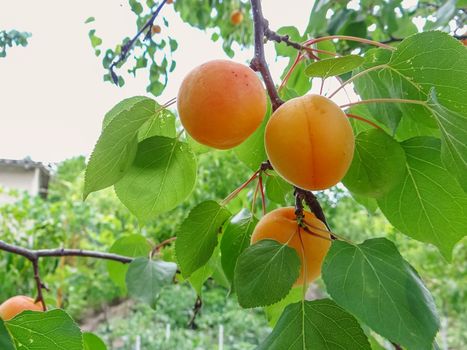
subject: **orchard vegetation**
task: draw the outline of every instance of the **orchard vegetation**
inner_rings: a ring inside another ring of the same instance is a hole
[[[467,59],[465,28],[466,1],[419,1],[409,6],[400,1],[316,1],[303,34],[288,22],[276,31],[263,15],[261,1],[128,0],[137,20],[136,34],[113,49],[106,47],[93,28],[89,32],[91,44],[104,67],[104,80],[121,87],[138,69],[148,70],[148,96],[130,96],[111,108],[103,118],[102,131],[85,166],[82,157],[60,164],[47,201],[19,195],[17,203],[0,208],[0,275],[2,304],[0,308],[0,349],[112,349],[113,333],[97,330],[107,344],[94,334],[81,330],[76,321],[86,319],[83,310],[128,297],[140,306],[158,326],[166,316],[181,324],[179,313],[184,309],[188,328],[211,327],[202,308],[232,325],[237,339],[227,346],[233,349],[462,349],[466,343],[465,285],[467,216]],[[180,84],[178,96],[168,101],[157,101],[176,65],[171,54],[179,46],[164,15],[164,7],[173,5],[182,20],[211,34],[211,40],[220,42],[229,59],[212,60],[192,69]],[[163,344],[161,338],[147,345],[160,348],[215,348],[212,343],[201,345],[185,332],[174,337],[186,343]],[[250,63],[240,63],[233,60],[236,45],[254,51]],[[277,83],[269,71],[278,57],[289,62]],[[148,324],[142,321],[136,329],[143,334],[154,337]],[[337,93],[348,93],[348,103],[336,103]],[[277,57],[266,55],[265,46],[273,43]],[[95,18],[86,21],[91,27]]]

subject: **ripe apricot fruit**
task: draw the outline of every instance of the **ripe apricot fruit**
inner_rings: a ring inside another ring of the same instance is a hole
[[[201,144],[220,149],[228,149],[238,145],[250,136],[260,125],[265,115],[267,106],[266,94],[261,81],[249,67],[238,63],[226,60],[214,60],[205,63],[193,69],[183,80],[177,98],[178,111],[181,122],[188,134]]]
[[[292,207],[283,207],[272,211],[265,215],[258,223],[252,235],[251,240],[252,244],[264,239],[271,239],[287,245],[295,250],[300,258],[302,263],[300,274],[294,285],[302,285],[304,282],[309,283],[316,279],[320,274],[322,262],[330,247],[330,236],[324,223],[317,219],[314,214],[308,211],[304,211],[304,220],[310,225],[309,230],[315,234],[312,234],[304,231],[304,229],[299,227],[295,214],[295,209]]]
[[[173,2],[173,0],[167,0],[166,3],[167,4],[172,4]]]
[[[22,312],[27,310],[34,311],[43,311],[40,301],[39,303],[35,303],[35,300],[29,297],[25,296],[15,296],[3,302],[0,306],[0,318],[5,321],[9,320],[13,318],[18,314]]]
[[[286,101],[272,115],[266,127],[265,134],[265,146],[268,157],[273,167],[285,180],[298,187],[308,190],[322,190],[337,184],[344,176],[350,166],[354,151],[354,135],[350,124],[344,112],[333,102],[328,98],[318,95],[307,95]]]
[[[239,10],[235,10],[231,13],[230,20],[233,25],[238,25],[242,22],[244,17],[242,12]]]
[[[153,34],[157,34],[161,33],[161,27],[158,25],[153,25],[151,28],[152,35]]]

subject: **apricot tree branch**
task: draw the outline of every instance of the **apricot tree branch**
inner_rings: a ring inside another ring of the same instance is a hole
[[[37,295],[36,302],[40,302],[44,311],[47,309],[43,294],[43,289],[47,289],[40,277],[39,260],[42,257],[52,257],[75,256],[88,257],[100,259],[117,261],[126,264],[134,260],[132,258],[115,254],[84,250],[74,249],[66,249],[62,248],[54,249],[49,249],[33,250],[13,245],[0,240],[0,251],[4,251],[10,253],[22,256],[29,260],[32,264],[33,268],[35,283],[36,281]]]
[[[117,59],[112,62],[109,68],[110,75],[114,84],[118,85],[118,78],[115,72],[114,73],[114,68],[118,65],[122,63],[127,59],[129,54],[135,43],[142,34],[146,31],[150,35],[153,24],[156,18],[165,4],[167,0],[162,0],[154,12],[146,23],[135,35],[132,39],[123,45],[120,53]]]
[[[32,260],[30,260],[33,266],[34,276],[34,277],[36,284],[37,292],[37,296],[35,300],[36,303],[39,302],[42,304],[42,308],[45,312],[47,309],[43,294],[43,289],[46,289],[46,287],[43,283],[40,276],[39,269],[39,260],[40,259],[36,258]]]
[[[33,250],[9,244],[1,240],[0,241],[0,250],[2,250],[13,254],[20,255],[26,258],[31,261],[37,260],[42,257],[54,257],[71,256],[88,257],[92,258],[116,261],[125,264],[132,262],[133,258],[125,256],[109,253],[77,249],[63,249],[65,248],[47,249]]]
[[[255,50],[254,57],[249,66],[254,70],[260,73],[264,80],[269,97],[270,97],[273,110],[276,110],[283,102],[280,98],[277,91],[269,69],[265,59],[264,47],[265,29],[268,26],[262,12],[261,0],[251,0],[251,5],[252,7],[255,37]]]

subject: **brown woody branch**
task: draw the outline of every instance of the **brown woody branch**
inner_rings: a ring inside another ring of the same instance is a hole
[[[251,0],[255,35],[255,44],[254,57],[250,63],[250,67],[261,74],[266,86],[268,94],[271,100],[273,110],[276,110],[284,102],[280,99],[267,64],[265,59],[264,46],[265,30],[267,27],[267,23],[263,16],[261,2],[260,0]]]
[[[134,260],[131,258],[119,255],[108,253],[75,249],[65,249],[61,248],[57,249],[51,249],[33,250],[9,244],[1,240],[0,241],[0,250],[25,257],[27,259],[32,263],[34,275],[34,279],[36,283],[37,293],[36,302],[40,302],[44,311],[48,310],[47,309],[43,294],[43,290],[47,288],[42,281],[40,276],[39,261],[40,257],[52,257],[75,256],[88,257],[100,259],[111,260],[123,263],[129,263]]]
[[[146,37],[150,37],[151,33],[151,29],[153,25],[156,18],[162,9],[165,4],[167,0],[163,0],[158,6],[144,26],[138,31],[132,39],[122,46],[122,49],[118,57],[111,64],[109,68],[110,75],[114,84],[118,85],[118,77],[114,70],[117,66],[125,61],[128,57],[135,43],[142,34],[146,32]]]

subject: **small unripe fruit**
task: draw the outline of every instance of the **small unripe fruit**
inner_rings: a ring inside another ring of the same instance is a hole
[[[151,29],[152,34],[157,34],[161,33],[161,27],[158,25],[153,25]]]
[[[354,135],[350,124],[344,112],[333,102],[328,98],[318,95],[305,95],[286,102],[273,113],[266,127],[265,134],[265,146],[268,158],[275,170],[286,180],[297,187],[308,190],[321,190],[326,189],[338,183],[343,178],[350,166],[354,151]]]
[[[252,235],[251,240],[252,244],[264,239],[272,239],[284,244],[288,241],[287,245],[295,250],[300,258],[302,265],[299,276],[294,285],[302,285],[304,282],[309,283],[316,279],[320,274],[322,262],[330,247],[330,236],[324,223],[317,219],[313,213],[304,210],[304,220],[310,225],[318,229],[310,227],[309,230],[315,234],[306,233],[303,228],[299,228],[295,213],[295,208],[291,207],[284,207],[272,211],[265,215],[258,223]]]
[[[266,94],[261,81],[252,69],[242,64],[226,60],[214,60],[205,63],[195,68],[184,78],[179,91],[177,99],[178,112],[183,126],[189,135],[202,144],[219,149],[227,149],[237,146],[249,137],[260,125],[265,115],[267,107]]]
[[[43,311],[40,301],[39,303],[35,303],[35,300],[29,297],[25,296],[15,296],[3,302],[0,306],[0,318],[5,321],[9,320],[13,318],[20,313],[27,310],[34,311]]]
[[[231,13],[231,15],[230,20],[233,25],[238,25],[242,22],[244,17],[242,12],[240,10],[236,10]]]

